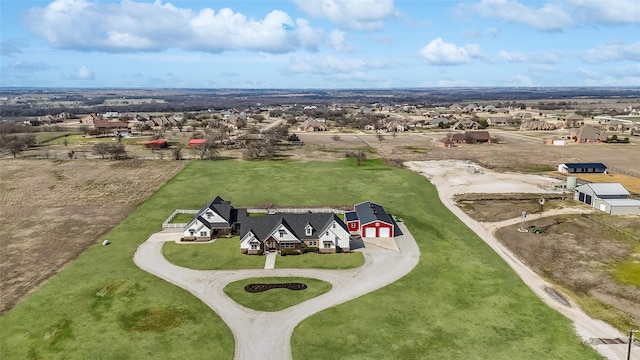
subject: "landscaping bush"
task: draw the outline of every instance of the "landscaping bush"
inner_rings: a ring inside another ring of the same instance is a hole
[[[317,247],[306,247],[302,249],[302,253],[314,252],[318,252],[319,250],[319,248]]]
[[[248,253],[248,249],[241,249],[241,253],[243,254],[247,254]]]
[[[336,253],[343,253],[343,249],[339,246],[336,246]]]
[[[293,255],[300,255],[300,252],[297,250],[292,250],[286,249],[288,250],[281,250],[281,254],[282,256]]]
[[[258,249],[257,255],[261,256],[262,255],[264,254],[264,250],[260,249],[259,251]]]

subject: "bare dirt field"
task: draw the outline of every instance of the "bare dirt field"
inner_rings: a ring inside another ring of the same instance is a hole
[[[626,260],[633,255],[635,246],[639,244],[632,239],[626,238],[610,228],[605,227],[587,217],[579,215],[564,215],[527,222],[527,225],[534,225],[544,227],[544,234],[521,233],[517,231],[518,225],[512,225],[496,231],[496,237],[533,270],[575,294],[574,299],[594,315],[620,328],[640,328],[640,288],[636,286],[619,284],[612,275],[615,265]],[[619,222],[629,225],[640,222],[637,218],[618,218]]]
[[[333,140],[333,132],[297,133],[300,138],[305,143],[304,147],[286,152],[293,159],[330,159],[343,158],[345,151],[356,149],[369,149],[368,156],[407,161],[456,159],[457,160],[469,160],[490,167],[539,172],[557,169],[558,164],[568,162],[603,162],[612,169],[610,173],[616,173],[616,168],[640,175],[640,138],[633,137],[630,144],[583,144],[571,143],[565,146],[556,146],[544,145],[539,132],[535,134],[516,131],[506,131],[490,128],[490,135],[500,137],[500,142],[496,144],[465,144],[451,148],[444,148],[437,145],[438,140],[446,136],[448,131],[429,130],[398,133],[395,137],[390,133],[385,133],[381,142],[373,132],[338,133],[340,140]],[[555,133],[542,133],[551,138]]]
[[[127,216],[131,211],[180,170],[187,162],[165,161],[146,162],[142,161],[111,161],[87,160],[65,161],[35,160],[2,160],[0,164],[0,217],[2,223],[0,249],[0,315],[11,308],[16,302],[38,286],[90,246],[99,242],[101,236]]]

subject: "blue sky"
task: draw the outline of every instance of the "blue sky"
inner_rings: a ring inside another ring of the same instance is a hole
[[[482,86],[640,86],[640,0],[472,0],[468,1],[334,0],[292,0],[288,1],[242,0],[158,1],[136,0],[60,0],[52,1],[0,0],[0,87],[46,87],[243,88],[392,88]]]

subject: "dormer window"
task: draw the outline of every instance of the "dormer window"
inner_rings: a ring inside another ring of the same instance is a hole
[[[313,227],[312,229],[311,225],[307,225],[305,228],[305,235],[307,236],[311,236],[313,232]]]
[[[208,220],[210,220],[212,215],[210,214],[212,213],[208,212],[206,213],[207,219]]]
[[[280,238],[284,237],[285,233],[286,234],[285,230],[281,230],[283,229],[279,230],[279,237],[282,237]]]

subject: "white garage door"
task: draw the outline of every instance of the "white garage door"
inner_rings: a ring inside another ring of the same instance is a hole
[[[376,237],[376,228],[372,227],[369,227],[365,228],[365,237]]]
[[[382,227],[380,229],[379,236],[382,237],[390,237],[390,228]]]

